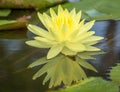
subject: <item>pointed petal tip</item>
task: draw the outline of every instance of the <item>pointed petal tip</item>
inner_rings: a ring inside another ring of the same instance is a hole
[[[30,65],[26,68],[28,69],[32,68]]]
[[[30,46],[34,46],[31,44],[31,41],[27,41],[24,43]]]
[[[80,13],[82,13],[81,9],[78,13],[82,14]]]
[[[40,17],[41,13],[39,12],[37,12],[37,16]]]
[[[25,44],[29,45],[29,41],[26,41]]]
[[[106,38],[102,37],[101,36],[101,40]]]
[[[34,77],[31,79],[35,80],[37,78]]]
[[[96,20],[93,20],[90,22],[95,23]]]
[[[54,55],[52,55],[52,54],[48,52],[47,57],[47,59],[51,59],[57,56],[59,53]]]
[[[39,18],[41,20],[43,16],[43,14],[39,12],[37,12],[37,15]]]
[[[60,4],[59,3],[58,8],[62,8],[62,5]]]
[[[50,8],[50,11],[54,11],[54,9],[52,8]]]
[[[76,11],[76,8],[74,8],[70,11]]]
[[[52,56],[48,54],[47,55],[47,59],[51,59],[52,58],[56,56]]]
[[[63,10],[62,6],[60,4],[58,7],[58,12],[62,12]]]
[[[31,24],[28,24],[27,27],[28,28]]]
[[[103,40],[105,38],[101,36],[96,36],[98,37],[98,41]]]
[[[29,45],[29,42],[30,44],[32,40],[27,41],[25,43]]]
[[[32,32],[32,30],[31,29],[36,25],[28,24],[27,29],[28,27],[28,30]]]
[[[43,15],[39,12],[37,12],[37,15]]]

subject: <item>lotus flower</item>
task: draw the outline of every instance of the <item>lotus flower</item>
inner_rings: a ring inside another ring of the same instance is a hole
[[[99,40],[103,39],[103,37],[98,36],[94,36],[95,32],[96,31],[90,31],[91,27],[93,26],[95,21],[94,20],[87,23],[84,23],[85,19],[82,19],[81,21],[81,12],[80,10],[77,14],[75,9],[73,9],[70,11],[66,10],[68,9],[63,9],[59,4],[58,11],[57,15],[55,12],[51,7],[50,12],[50,16],[45,13],[41,14],[42,13],[38,13],[38,16],[40,20],[43,24],[45,26],[46,30],[42,28],[35,25],[31,25],[31,24],[28,25],[28,29],[33,33],[37,35],[38,36],[34,37],[34,40],[26,41],[26,45],[27,44],[34,47],[41,48],[50,48],[47,55],[47,59],[50,59],[56,56],[61,53],[65,55],[67,55],[71,56],[75,55],[79,52],[90,51],[99,51],[100,49],[93,46],[94,45],[99,42]]]

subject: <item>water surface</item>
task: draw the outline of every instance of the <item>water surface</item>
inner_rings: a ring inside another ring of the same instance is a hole
[[[27,38],[29,34],[27,31],[28,30],[22,29],[24,30],[11,31],[13,30],[5,31],[0,31],[0,92],[45,92],[48,88],[47,89],[48,84],[44,86],[42,85],[42,81],[44,77],[44,76],[39,78],[35,80],[32,80],[32,78],[33,74],[37,71],[38,67],[33,69],[27,69],[27,66],[34,61],[39,58],[45,55],[47,51],[45,50],[39,49],[32,47],[26,45],[25,42],[28,38]],[[89,76],[94,75],[101,76],[105,78],[106,78],[106,70],[110,67],[114,65],[115,65],[116,62],[120,62],[120,40],[119,42],[120,36],[120,21],[116,21],[110,20],[112,21],[100,21],[96,22],[92,29],[92,30],[96,31],[96,35],[105,37],[105,39],[100,42],[97,46],[106,52],[104,55],[100,55],[96,56],[97,60],[87,60],[90,62],[96,67],[99,72],[97,74],[91,71],[87,71],[88,75]]]

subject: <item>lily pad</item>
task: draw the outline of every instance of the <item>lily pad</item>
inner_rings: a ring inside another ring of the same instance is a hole
[[[22,28],[26,26],[26,21],[22,21],[10,20],[0,20],[0,30],[6,30],[13,29],[17,29]]]
[[[120,85],[120,64],[116,64],[118,65],[114,67],[110,70],[110,77],[112,80],[114,82]]]
[[[77,12],[81,10],[82,10],[83,14],[83,18],[86,18],[88,20],[95,20],[93,19],[98,20],[106,20],[111,19],[118,20],[120,19],[120,15],[119,11],[120,7],[119,3],[120,5],[120,0],[80,0],[82,1],[71,3],[66,3],[62,5],[63,7],[68,9],[71,10],[73,8],[75,8]],[[56,8],[58,7],[55,7],[55,10],[57,10]]]
[[[0,8],[14,8],[14,9],[18,8],[16,9],[20,8],[24,9],[25,7],[26,9],[31,8],[40,9],[45,8],[49,6],[54,5],[58,3],[64,2],[66,0],[0,0]]]
[[[53,92],[119,92],[119,87],[113,83],[109,81],[106,81],[101,78],[90,78],[88,79],[87,79],[78,84],[68,87],[65,89],[60,90],[56,91],[50,91]]]
[[[0,17],[5,17],[9,15],[11,11],[10,9],[0,9]]]

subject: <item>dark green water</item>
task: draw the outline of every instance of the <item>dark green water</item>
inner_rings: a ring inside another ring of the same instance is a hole
[[[29,33],[24,29],[20,30],[14,31],[11,30],[7,31],[0,31],[0,92],[46,92],[44,91],[48,90],[47,85],[43,86],[42,83],[43,77],[41,77],[36,80],[32,80],[33,73],[34,74],[37,70],[38,68],[31,69],[27,69],[27,66],[32,62],[41,57],[45,55],[47,51],[39,49],[34,48],[26,45],[25,42],[28,38],[26,38],[32,34],[30,33]],[[98,69],[99,73],[97,74],[90,71],[87,71],[87,72],[89,76],[94,75],[101,76],[105,78],[107,77],[105,73],[106,73],[107,68],[112,66],[113,65],[117,62],[120,62],[120,40],[119,42],[120,36],[120,21],[97,21],[92,29],[96,31],[96,35],[103,36],[105,37],[105,40],[101,41],[98,45],[99,48],[103,49],[106,53],[103,55],[96,56],[97,60],[93,61],[89,61]]]

